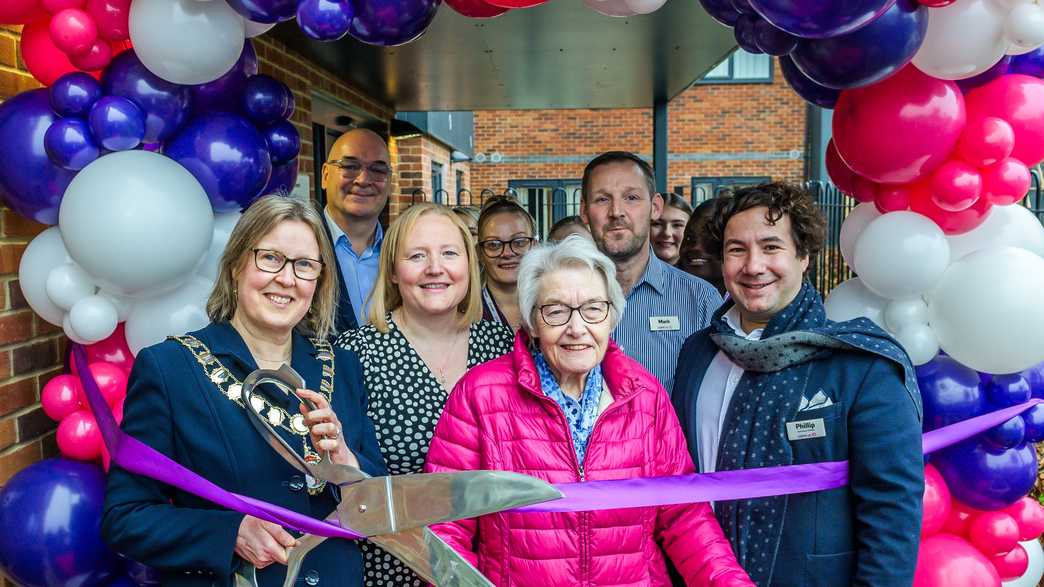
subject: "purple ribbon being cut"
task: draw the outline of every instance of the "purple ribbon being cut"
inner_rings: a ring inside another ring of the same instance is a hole
[[[848,484],[848,461],[828,462],[666,477],[554,484],[565,496],[561,499],[511,510],[521,512],[569,512],[638,507],[650,507],[698,502],[757,498],[834,489]],[[127,470],[176,487],[234,511],[257,517],[297,531],[320,536],[359,539],[361,535],[337,524],[318,520],[259,500],[227,491],[178,464],[166,456],[120,431],[94,379],[83,374],[89,373],[85,350],[79,345],[73,344],[74,360],[87,398],[113,462]],[[1044,401],[1039,398],[1024,403],[992,412],[925,433],[923,437],[923,451],[927,454],[960,442],[1002,423]]]

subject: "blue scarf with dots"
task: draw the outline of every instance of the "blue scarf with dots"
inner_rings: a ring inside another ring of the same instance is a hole
[[[733,394],[722,429],[716,471],[723,471],[788,465],[793,464],[793,454],[786,433],[786,422],[796,413],[815,360],[826,358],[840,350],[870,353],[893,361],[903,369],[906,388],[919,412],[921,407],[914,369],[906,353],[898,343],[869,319],[861,318],[839,323],[828,321],[818,292],[806,281],[795,299],[768,323],[760,340],[749,340],[736,334],[721,318],[731,305],[727,304],[716,312],[710,326],[710,338],[734,363],[746,370]],[[717,502],[715,509],[722,530],[730,540],[738,560],[757,585],[770,585],[788,501],[787,495],[766,498]]]
[[[571,435],[578,465],[582,469],[589,439],[597,418],[597,410],[603,385],[603,378],[600,365],[596,365],[588,374],[583,392],[579,401],[564,393],[542,353],[534,351],[533,356],[544,394],[555,401],[561,408],[565,416]]]

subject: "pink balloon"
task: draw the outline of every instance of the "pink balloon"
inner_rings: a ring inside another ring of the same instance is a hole
[[[69,8],[61,11],[54,15],[49,23],[49,33],[54,45],[67,54],[72,55],[83,53],[90,49],[98,38],[98,30],[92,17],[85,11],[73,8]]]
[[[68,56],[53,44],[49,35],[49,19],[41,19],[27,25],[22,29],[21,46],[21,52],[27,68],[34,78],[46,86],[52,85],[58,78],[67,73],[79,70],[70,61]]]
[[[831,180],[841,191],[851,195],[855,192],[856,183],[859,178],[857,174],[850,169],[841,157],[832,138],[828,143],[825,156],[825,163],[827,172]]]
[[[40,0],[42,7],[48,12],[53,15],[65,9],[74,8],[79,9],[84,7],[86,0]]]
[[[911,198],[910,188],[905,185],[881,185],[876,192],[875,201],[875,205],[882,214],[895,211],[901,211],[909,209]]]
[[[933,465],[929,464],[925,468],[925,487],[923,501],[923,513],[921,529],[922,536],[932,535],[940,531],[943,527],[950,514],[951,506],[951,496],[948,488],[942,476]]]
[[[1014,130],[1008,122],[1000,118],[989,116],[976,119],[969,120],[957,144],[957,153],[964,160],[976,166],[982,166],[991,165],[1011,155],[1015,140]]]
[[[1031,173],[1025,164],[1013,157],[1009,157],[996,164],[981,169],[984,182],[983,195],[996,205],[1006,205],[1013,204],[1025,198],[1032,182]]]
[[[952,498],[950,514],[945,523],[942,531],[949,534],[963,537],[967,535],[968,526],[972,517],[980,513],[980,510],[975,509]]]
[[[104,362],[116,365],[126,372],[130,371],[134,361],[134,357],[126,341],[125,330],[125,323],[119,323],[115,331],[107,338],[101,341],[85,346],[89,363]]]
[[[925,176],[946,161],[965,125],[966,115],[963,95],[954,82],[935,79],[924,74],[911,65],[881,82],[865,87],[841,92],[833,117],[833,139],[842,158],[854,172],[876,182],[899,184],[914,181]]]
[[[931,219],[948,235],[962,234],[976,228],[984,222],[992,204],[988,198],[980,198],[968,208],[957,212],[945,210],[939,207],[932,198],[930,189],[925,182],[918,182],[910,185],[911,200],[910,209]]]
[[[1019,528],[1015,518],[1003,511],[986,511],[972,518],[968,528],[968,535],[970,542],[976,546],[982,553],[990,557],[1007,554],[1016,546],[1019,540]]]
[[[918,0],[919,3],[925,6],[934,8],[943,7],[953,4],[957,0]]]
[[[1002,580],[1006,581],[1020,577],[1026,572],[1029,564],[1029,559],[1027,553],[1021,544],[1017,544],[1014,548],[1004,555],[999,555],[991,558],[991,561],[996,569]]]
[[[81,410],[68,415],[59,423],[56,434],[56,440],[61,454],[72,459],[84,461],[90,461],[96,459],[100,456],[103,443],[100,431],[92,415],[87,410]]]
[[[127,381],[127,375],[119,366],[103,362],[89,363],[89,369],[107,403],[111,407],[126,396]],[[88,405],[86,397],[81,394],[80,400],[83,405]]]
[[[38,0],[3,0],[0,4],[0,23],[5,24],[26,24],[41,18],[45,18],[47,14],[39,4]]]
[[[983,179],[977,168],[963,161],[957,160],[950,160],[945,163],[934,172],[931,179],[932,198],[934,203],[945,211],[957,212],[969,208],[979,199],[983,189]]]
[[[461,15],[473,18],[491,18],[507,12],[508,8],[499,7],[480,0],[446,0],[446,4]]]
[[[113,51],[108,41],[99,38],[95,40],[89,49],[83,53],[72,55],[70,58],[71,63],[81,70],[88,71],[99,71],[103,69],[111,62],[113,55]]]
[[[969,121],[977,121],[986,117],[999,117],[1009,123],[1014,133],[1014,147],[1010,155],[1030,166],[1034,166],[1044,158],[1044,80],[1021,74],[1005,74],[970,92],[966,97]]]
[[[1012,516],[1018,524],[1020,529],[1020,541],[1032,540],[1038,538],[1044,531],[1044,506],[1031,497],[1023,497],[1018,501],[1003,510]]]
[[[925,538],[921,543],[913,585],[915,587],[999,587],[1000,578],[992,562],[964,539],[950,534],[940,533]]]
[[[109,41],[121,41],[129,38],[129,16],[131,0],[87,0],[86,11],[94,18],[100,36]]]
[[[870,202],[875,201],[877,190],[879,186],[874,182],[862,177],[856,176],[854,189],[851,193],[852,197],[861,203]]]
[[[63,374],[54,377],[46,383],[41,393],[41,404],[44,411],[51,419],[59,422],[71,413],[81,410],[83,406],[80,402],[82,391],[79,380],[73,375]]]

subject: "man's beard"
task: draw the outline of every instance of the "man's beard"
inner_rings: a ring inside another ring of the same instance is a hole
[[[643,248],[648,246],[648,233],[641,235],[637,234],[632,231],[632,236],[624,240],[607,240],[603,235],[597,242],[599,249],[607,256],[615,262],[621,262],[629,260],[639,253]]]

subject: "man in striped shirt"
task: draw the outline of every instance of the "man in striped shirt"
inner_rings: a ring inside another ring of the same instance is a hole
[[[640,362],[660,380],[666,390],[672,390],[677,358],[682,345],[691,334],[707,326],[712,313],[720,306],[722,299],[716,289],[706,282],[661,261],[652,253],[649,236],[651,222],[661,215],[664,200],[655,190],[652,168],[633,152],[611,151],[599,155],[587,164],[583,174],[581,212],[599,249],[614,261],[618,280],[626,296],[626,310],[612,337],[626,353]]]

